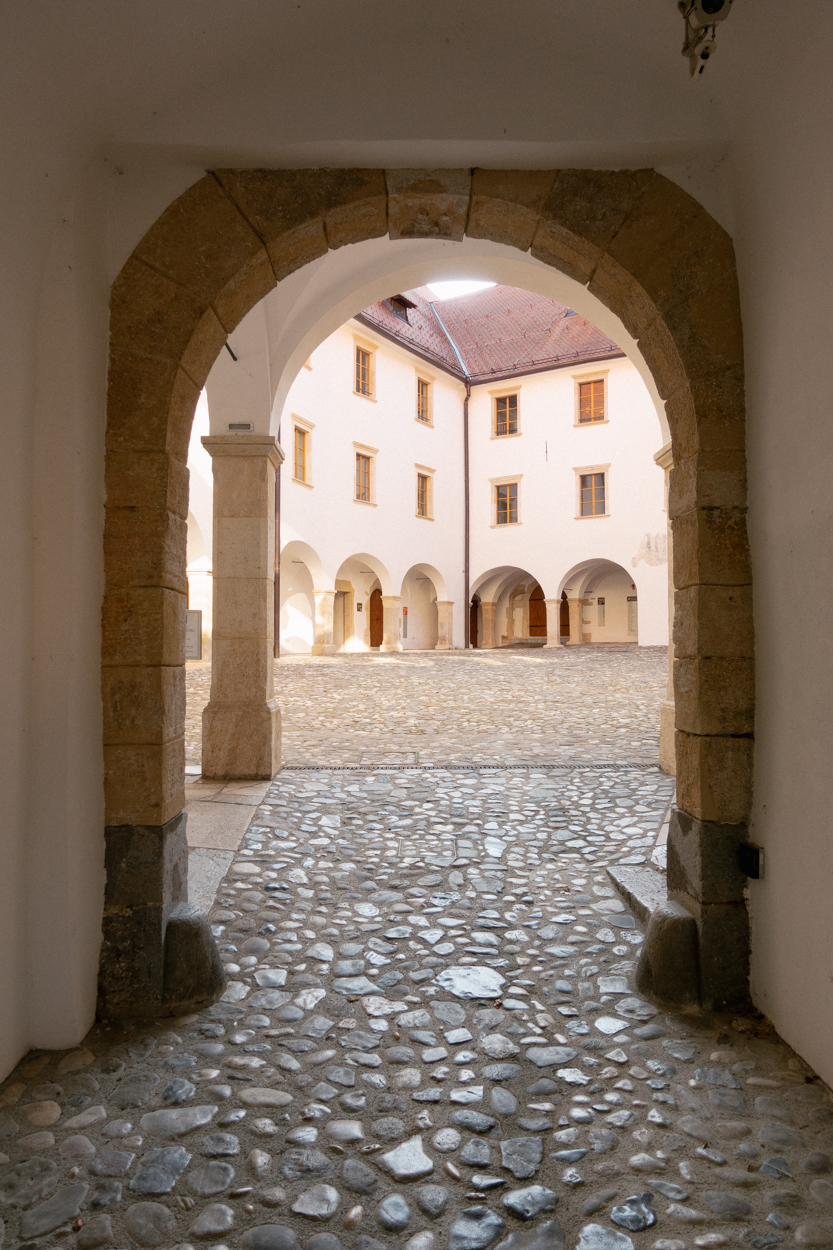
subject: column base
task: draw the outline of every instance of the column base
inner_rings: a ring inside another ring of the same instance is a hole
[[[660,716],[659,762],[662,770],[672,776],[676,776],[675,720],[675,702],[667,699],[661,703]]]
[[[311,648],[311,655],[329,655],[337,653],[337,648],[335,644],[314,644]]]
[[[185,833],[186,817],[182,812],[162,826],[119,825],[105,828],[106,883],[102,944],[99,968],[98,1017],[105,1019],[178,1015],[204,1008],[219,998],[225,987],[225,975],[207,917],[187,904],[188,847]]]
[[[744,898],[746,879],[739,868],[738,847],[746,838],[746,827],[702,821],[674,808],[670,824],[668,846],[668,903],[652,914],[636,973],[636,989],[670,1007],[696,1005],[711,1011],[742,1010],[749,1006],[749,921]]]
[[[204,777],[229,780],[271,780],[281,765],[281,725],[279,708],[275,698],[258,704],[209,703],[203,712],[203,735],[202,768]]]
[[[395,644],[383,644],[379,648],[379,652],[401,652],[403,648],[401,643]]]
[[[552,638],[548,637],[544,645],[545,649],[550,648],[560,647],[562,645],[560,639]]]

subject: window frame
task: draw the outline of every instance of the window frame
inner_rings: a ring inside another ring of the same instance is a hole
[[[609,388],[608,384],[609,370],[596,370],[572,375],[574,383],[574,427],[579,428],[594,428],[609,423],[610,419],[609,412]],[[602,419],[586,422],[580,421],[581,401],[580,387],[584,384],[599,381],[604,382],[604,415]]]
[[[490,527],[494,529],[508,529],[516,527],[522,523],[521,506],[521,486],[522,474],[514,474],[503,477],[490,479],[492,496],[491,503],[491,518]],[[498,521],[498,506],[499,488],[512,486],[516,486],[516,520]]]
[[[434,424],[433,404],[434,384],[435,380],[433,376],[422,371],[416,371],[415,376],[415,420],[421,427],[432,428]],[[425,420],[420,415],[420,384],[427,386],[427,415]]]
[[[610,516],[610,463],[585,466],[574,467],[576,499],[575,507],[576,511],[575,520],[596,520]],[[582,513],[581,482],[582,476],[601,474],[604,478],[605,504],[605,511],[600,513]]]
[[[312,432],[316,425],[293,413],[291,417],[293,432],[292,459],[292,483],[304,486],[309,489],[313,489],[312,472]],[[298,430],[306,435],[305,446],[305,478],[300,478],[296,476],[297,461],[296,456],[296,439]]]
[[[521,425],[521,406],[520,399],[521,385],[489,391],[491,402],[491,432],[490,437],[494,440],[503,440],[520,436],[522,432]],[[498,428],[497,409],[499,400],[508,398],[512,396],[517,396],[516,427],[514,431],[498,434]]]
[[[434,520],[434,496],[433,481],[435,470],[425,465],[415,464],[416,474],[415,516],[421,520]],[[426,509],[424,513],[419,511],[420,497],[420,478],[425,478],[426,486]]]
[[[365,506],[377,506],[376,495],[376,458],[378,454],[378,449],[354,442],[352,445],[354,453],[353,464],[353,485],[352,490],[353,502]],[[366,457],[369,461],[368,470],[368,499],[360,499],[356,493],[358,486],[358,456]]]
[[[353,339],[352,372],[352,392],[354,396],[376,403],[376,361],[377,345],[354,334]],[[358,355],[360,351],[368,354],[368,392],[357,389],[358,373]]]

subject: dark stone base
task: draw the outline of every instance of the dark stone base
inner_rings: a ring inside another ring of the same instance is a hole
[[[669,829],[667,883],[669,903],[653,912],[635,977],[639,991],[671,1007],[697,1006],[710,1010],[743,1010],[749,1008],[749,926],[744,893],[746,879],[739,867],[739,846],[746,841],[747,831],[745,825],[724,825],[701,821],[675,808]]]
[[[225,980],[217,949],[206,918],[187,904],[188,847],[185,833],[186,815],[181,813],[162,826],[112,826],[105,829],[106,886],[99,974],[98,1018],[147,1017],[182,1014],[214,1002],[223,991]]]

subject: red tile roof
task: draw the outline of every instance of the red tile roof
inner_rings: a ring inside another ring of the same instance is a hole
[[[394,312],[390,300],[365,308],[356,319],[458,378],[476,383],[531,373],[575,363],[622,356],[622,350],[591,323],[562,304],[518,288],[495,286],[477,293],[443,301],[428,301],[414,290],[403,293],[413,306],[406,309],[407,321]]]

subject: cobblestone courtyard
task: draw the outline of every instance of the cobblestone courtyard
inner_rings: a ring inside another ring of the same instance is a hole
[[[674,788],[656,765],[658,706],[664,690],[665,653],[588,650],[579,653],[366,657],[282,661],[277,670],[288,764],[271,784],[243,793],[252,818],[239,849],[231,853],[210,915],[230,981],[221,1003],[183,1019],[96,1028],[73,1053],[31,1053],[0,1089],[0,1200],[8,1247],[76,1245],[82,1250],[206,1246],[221,1250],[669,1250],[833,1244],[833,1112],[828,1092],[781,1040],[754,1021],[666,1014],[633,993],[642,928],[615,893],[606,868],[648,860]],[[232,811],[238,791],[204,787]],[[208,670],[189,672],[192,695]]]

